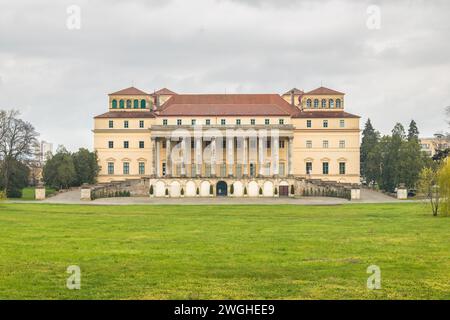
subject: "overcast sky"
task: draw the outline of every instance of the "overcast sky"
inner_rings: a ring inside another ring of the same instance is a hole
[[[61,0],[0,0],[0,109],[18,108],[24,118],[32,122],[43,139],[57,144],[63,144],[71,150],[81,147],[92,147],[93,116],[107,111],[107,94],[132,85],[149,92],[165,87],[180,93],[282,93],[294,87],[307,90],[323,85],[346,93],[346,111],[363,116],[361,126],[369,116],[375,127],[383,133],[388,133],[397,121],[406,126],[412,118],[417,121],[422,136],[446,130],[444,107],[450,104],[450,0],[422,1],[405,0],[389,1],[364,1],[226,0],[130,0],[126,1],[108,0],[101,1]],[[77,4],[81,10],[81,29],[68,30],[66,8]],[[381,11],[380,29],[367,28],[367,20],[374,16],[366,12],[370,5],[378,5]]]

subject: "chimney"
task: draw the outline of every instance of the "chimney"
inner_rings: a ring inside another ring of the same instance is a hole
[[[295,106],[295,103],[294,90],[291,90],[291,105],[294,106]]]
[[[155,98],[156,109],[159,109],[160,105],[160,99],[159,95],[156,95]]]

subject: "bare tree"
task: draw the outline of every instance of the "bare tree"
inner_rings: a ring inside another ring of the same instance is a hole
[[[13,110],[8,111],[0,111],[0,159],[3,173],[4,187],[6,192],[9,184],[11,164],[14,161],[26,160],[32,155],[37,142],[37,138],[38,134],[30,123],[18,118],[19,112]]]

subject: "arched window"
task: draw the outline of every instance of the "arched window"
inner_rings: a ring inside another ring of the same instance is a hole
[[[330,108],[334,108],[334,100],[333,99],[329,99],[329,106]]]
[[[122,110],[124,107],[124,100],[121,99],[119,102],[119,106]]]
[[[142,99],[140,103],[141,103],[141,109],[145,109],[146,107],[146,103],[145,99]]]
[[[340,99],[336,99],[336,108],[341,108],[341,100]]]
[[[112,100],[112,108],[116,109],[117,107],[117,100],[113,99],[115,100]]]
[[[134,109],[140,108],[139,107],[139,102],[136,98],[133,102],[133,105]]]
[[[326,108],[326,99],[322,99],[321,102],[321,108]]]
[[[126,102],[126,108],[131,108],[131,101],[129,98]]]
[[[319,104],[319,100],[317,99],[315,99],[314,102],[314,108],[318,108]]]
[[[312,104],[311,100],[312,99],[307,99],[307,108],[311,108],[311,102]]]

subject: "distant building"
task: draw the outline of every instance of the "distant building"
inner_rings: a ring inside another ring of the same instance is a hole
[[[436,152],[440,150],[444,150],[450,148],[450,138],[442,134],[437,134],[433,137],[425,138],[421,138],[420,140],[421,150],[431,157],[435,155]]]
[[[45,141],[44,140],[40,142],[39,142],[37,146],[36,147],[35,156],[35,160],[42,164],[44,164],[48,158],[53,152],[53,144]]]

